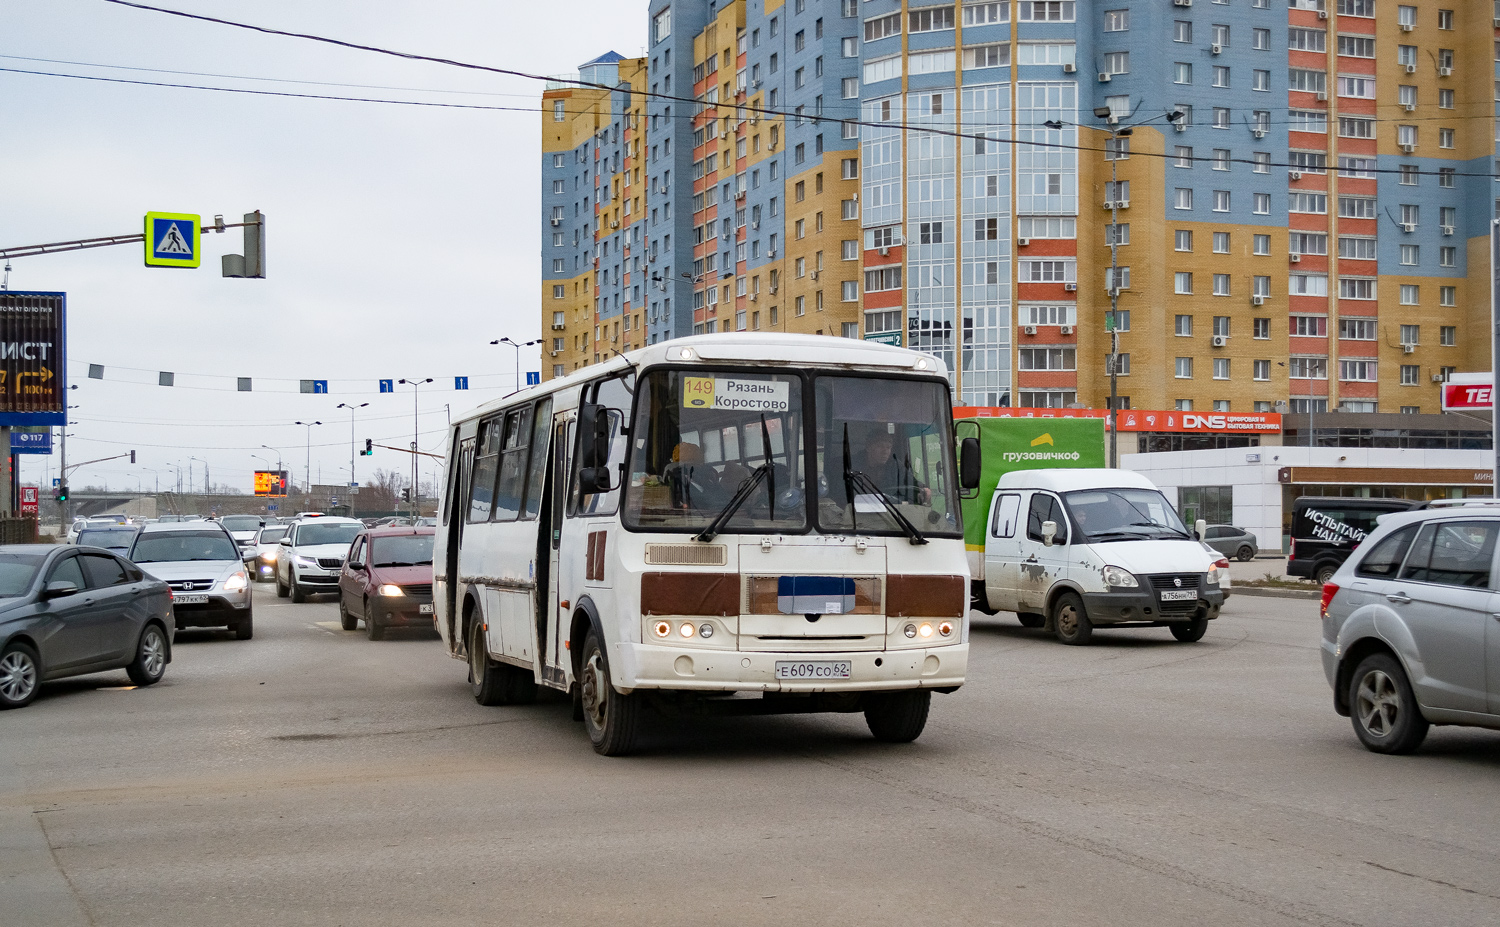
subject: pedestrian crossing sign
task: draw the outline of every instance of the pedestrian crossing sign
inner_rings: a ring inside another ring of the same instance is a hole
[[[144,241],[145,249],[145,262],[146,266],[199,267],[201,263],[201,221],[198,215],[163,213],[147,213],[145,217]]]

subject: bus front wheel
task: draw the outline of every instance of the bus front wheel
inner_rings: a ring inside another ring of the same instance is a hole
[[[923,689],[874,693],[866,697],[864,713],[868,728],[877,740],[889,743],[909,743],[918,738],[925,727],[930,707],[931,691]]]
[[[585,726],[595,752],[607,756],[623,756],[633,751],[643,706],[639,696],[621,694],[613,689],[603,648],[596,631],[590,630],[586,637],[583,650],[579,685]]]

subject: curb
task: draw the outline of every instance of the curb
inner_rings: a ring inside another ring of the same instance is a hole
[[[1232,585],[1230,591],[1231,595],[1243,595],[1278,598],[1316,600],[1321,598],[1321,590],[1307,591],[1269,587],[1253,587],[1237,585]]]

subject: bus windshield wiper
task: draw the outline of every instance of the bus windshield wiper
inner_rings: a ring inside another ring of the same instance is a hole
[[[761,418],[764,463],[753,472],[751,479],[745,482],[711,523],[699,534],[695,536],[695,540],[706,542],[712,541],[763,479],[768,481],[768,504],[770,520],[775,521],[775,481],[768,426],[763,412]]]
[[[844,425],[843,443],[844,477],[846,492],[849,500],[851,519],[857,532],[855,497],[856,488],[865,494],[872,495],[879,500],[913,545],[923,545],[929,543],[923,535],[899,510],[893,500],[864,473],[853,469],[850,462],[848,427],[847,421]]]

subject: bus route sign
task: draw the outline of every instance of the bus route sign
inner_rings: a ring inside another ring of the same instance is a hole
[[[31,291],[0,291],[0,427],[66,425],[65,399],[66,387],[65,344],[66,295],[61,292]]]

